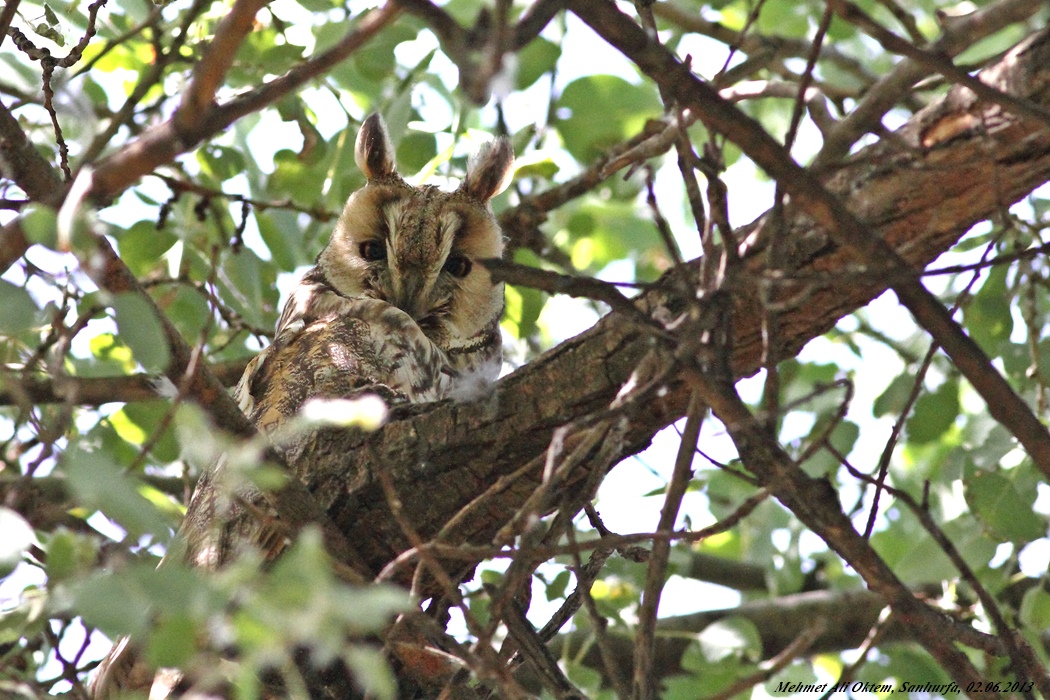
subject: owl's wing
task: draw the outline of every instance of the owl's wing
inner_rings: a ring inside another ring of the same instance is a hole
[[[428,338],[410,316],[386,302],[367,298],[353,299],[330,294],[323,306],[327,313],[321,316],[291,322],[280,332],[272,345],[249,365],[238,389],[238,398],[247,415],[260,430],[270,433],[282,423],[295,415],[309,399],[351,398],[367,393],[375,393],[389,403],[436,401],[447,394],[454,374],[447,355]]]
[[[450,380],[447,357],[421,331],[408,315],[384,302],[371,299],[352,299],[331,295],[313,306],[327,310],[323,317],[292,315],[281,327],[273,343],[249,363],[234,393],[242,410],[260,431],[273,437],[312,399],[344,399],[374,393],[390,405],[439,399],[446,393]],[[286,545],[286,535],[260,492],[244,482],[243,477],[229,474],[224,458],[199,481],[180,531],[187,560],[198,566],[215,569],[237,555],[238,550],[248,546],[261,550],[265,557],[274,558]],[[274,448],[286,458],[293,471],[297,466],[296,456],[309,435],[282,432]]]

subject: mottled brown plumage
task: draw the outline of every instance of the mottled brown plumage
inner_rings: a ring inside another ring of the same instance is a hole
[[[513,159],[509,144],[502,139],[487,145],[473,158],[461,187],[450,193],[431,186],[411,187],[395,172],[392,149],[381,119],[376,114],[364,122],[357,140],[356,160],[369,182],[350,197],[325,249],[287,301],[277,327],[275,342],[250,364],[238,392],[246,413],[260,427],[268,431],[295,413],[307,397],[349,397],[372,387],[390,399],[412,402],[429,401],[469,392],[478,385],[490,382],[498,375],[501,357],[498,322],[503,305],[503,290],[476,261],[502,255],[502,237],[487,202],[504,187]]]
[[[375,393],[391,404],[433,401],[449,397],[469,397],[496,378],[502,361],[499,319],[503,305],[503,289],[477,261],[502,255],[502,237],[488,202],[506,186],[514,159],[508,142],[500,139],[483,147],[471,161],[462,184],[452,193],[430,186],[412,187],[396,173],[392,146],[381,118],[374,114],[363,123],[356,142],[355,159],[368,183],[349,198],[327,245],[288,299],[277,325],[274,342],[249,364],[236,390],[240,406],[258,429],[270,435],[296,415],[309,399],[349,398]],[[274,557],[285,547],[284,536],[266,522],[266,501],[242,486],[235,500],[216,485],[223,472],[222,463],[201,478],[180,531],[187,560],[198,567],[218,568],[249,546]],[[134,644],[122,639],[100,667],[93,684],[96,698],[111,697],[118,690],[152,690],[151,697],[166,697],[179,676],[175,671],[153,675],[136,656]],[[293,447],[285,441],[277,449]]]

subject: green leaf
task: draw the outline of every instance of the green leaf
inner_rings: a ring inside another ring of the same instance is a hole
[[[849,420],[841,420],[831,432],[829,439],[832,445],[840,454],[847,455],[851,452],[860,434],[860,427]],[[803,468],[809,476],[819,477],[827,475],[833,478],[840,464],[838,460],[828,450],[820,449],[811,458],[804,463]],[[829,418],[822,416],[815,424],[809,438],[813,440],[822,435],[826,429]]]
[[[204,172],[220,183],[244,173],[246,166],[245,156],[235,148],[212,144],[197,150],[197,158]]]
[[[110,47],[106,54],[93,63],[95,68],[103,72],[112,72],[120,70],[138,71],[153,62],[155,58],[151,45],[147,42],[122,42]],[[83,55],[83,61],[90,61],[100,54],[106,45],[103,41],[89,44]]]
[[[505,289],[505,303],[504,322],[515,337],[522,339],[532,337],[539,331],[537,322],[548,298],[546,294],[538,290],[507,285]]]
[[[871,539],[873,547],[886,561],[906,584],[914,586],[958,577],[958,572],[940,546],[918,523],[910,513],[905,512],[895,523],[895,527],[890,530],[876,532]],[[942,531],[954,545],[968,565],[975,569],[985,568],[996,550],[998,543],[989,538],[967,513],[942,525]]]
[[[339,6],[340,3],[334,0],[299,0],[298,4],[299,4],[304,8],[312,12],[324,12]]]
[[[172,429],[170,425],[164,429],[164,434],[158,439],[154,438],[170,408],[165,402],[136,402],[125,404],[123,408],[111,415],[109,420],[120,437],[129,442],[140,446],[148,440],[154,441],[151,453],[159,462],[172,462],[179,458],[179,448]]]
[[[142,633],[147,627],[151,614],[152,597],[130,573],[135,569],[145,567],[154,568],[152,564],[136,563],[118,575],[106,572],[72,584],[70,588],[73,595],[72,606],[74,612],[82,617],[87,624],[98,629],[111,638]]]
[[[38,307],[28,292],[23,288],[0,279],[0,336],[11,336],[31,328],[37,324]]]
[[[358,645],[348,648],[343,658],[353,673],[354,679],[368,696],[390,700],[396,697],[397,685],[395,678],[386,661],[386,657],[381,651]]]
[[[101,511],[135,537],[148,534],[163,540],[167,540],[175,521],[165,515],[148,499],[139,492],[136,480],[128,475],[104,452],[89,452],[84,445],[78,444],[65,452],[63,465],[69,487],[80,503],[89,508]]]
[[[727,686],[749,667],[741,663],[739,654],[743,651],[737,644],[747,647],[751,644],[737,638],[736,621],[742,618],[727,618],[708,626],[686,649],[681,660],[681,667],[691,675],[683,677],[672,677],[667,684],[669,693],[667,697],[685,699],[706,696]],[[727,654],[722,654],[722,640],[735,648]],[[711,629],[710,637],[713,642],[706,644],[700,639]],[[719,661],[712,661],[707,655],[709,651],[719,657]],[[727,627],[721,623],[729,623]]]
[[[89,578],[69,584],[74,610],[111,637],[127,634],[142,634],[147,642],[147,654],[155,663],[178,665],[197,649],[197,632],[206,621],[222,613],[229,603],[230,592],[221,590],[201,571],[171,560],[159,568],[155,560],[149,559],[132,563],[114,572],[99,573]],[[151,622],[158,626],[147,635],[143,634]]]
[[[57,245],[57,214],[54,209],[37,203],[30,203],[23,211],[21,217],[21,226],[28,242],[45,246],[50,249],[55,249]]]
[[[797,697],[786,691],[777,692],[777,688],[782,687],[781,684],[811,684],[816,685],[818,676],[814,673],[812,666],[808,665],[792,665],[783,670],[776,675],[765,684],[766,692],[775,697]]]
[[[11,645],[41,633],[45,626],[49,624],[49,597],[46,589],[29,587],[21,591],[17,604],[12,607],[0,608],[0,644]]]
[[[561,54],[561,49],[554,43],[542,37],[537,37],[517,53],[518,65],[515,81],[516,89],[523,90],[535,83],[541,76],[553,70]]]
[[[571,111],[571,117],[558,120],[558,126],[567,150],[578,162],[588,162],[599,156],[604,150],[625,140],[642,129],[647,119],[659,116],[662,110],[658,96],[652,84],[634,85],[619,77],[611,75],[593,75],[580,78],[566,86],[558,103],[560,107]]]
[[[36,33],[51,40],[60,46],[65,46],[65,39],[61,32],[45,23],[38,23],[35,27]]]
[[[447,12],[457,21],[467,26],[473,26],[479,12],[479,8],[478,3],[474,0],[450,0],[445,5],[443,9]]]
[[[566,212],[562,212],[558,218],[568,214],[563,224],[571,242],[571,253],[574,266],[579,270],[596,273],[613,261],[640,258],[645,251],[662,250],[663,246],[655,226],[651,220],[642,217],[632,203],[620,201],[606,201],[594,196],[588,196]]]
[[[69,576],[76,568],[75,563],[73,534],[68,531],[62,530],[55,533],[49,540],[46,547],[47,555],[46,563],[49,583],[54,584]]]
[[[887,659],[885,663],[861,665],[856,679],[873,684],[899,686],[899,682],[909,679],[920,679],[933,685],[948,683],[951,679],[929,653],[922,649],[901,644]],[[900,694],[895,692],[888,694],[879,693],[876,697],[893,698]],[[955,694],[949,695],[936,696],[937,697],[951,697]],[[919,694],[909,694],[913,697]]]
[[[1010,307],[1012,297],[1007,288],[1006,278],[1010,267],[1004,265],[992,267],[988,273],[988,277],[969,303],[964,308],[964,323],[971,337],[992,357],[999,356],[998,347],[999,343],[1008,341],[1013,329],[1012,315]]]
[[[287,197],[300,206],[311,206],[317,203],[324,188],[326,174],[322,168],[317,167],[321,149],[316,149],[318,154],[311,152],[304,161],[297,152],[282,148],[274,154],[274,170],[267,181],[267,190],[273,197]]]
[[[167,316],[182,336],[188,339],[194,339],[199,338],[211,312],[207,302],[200,292],[184,285],[179,285],[174,291],[158,295],[157,302],[158,306]]]
[[[89,339],[89,348],[92,355],[98,362],[77,364],[78,375],[85,376],[102,376],[118,374],[131,374],[135,369],[135,364],[131,350],[112,333],[101,333]]]
[[[167,231],[158,229],[154,221],[139,221],[118,237],[118,246],[121,257],[135,275],[141,277],[157,268],[163,256],[178,240],[177,236]]]
[[[916,402],[913,413],[906,423],[908,440],[919,445],[930,443],[938,439],[951,428],[959,414],[959,386],[957,381],[952,380],[945,382],[933,392],[921,395]]]
[[[282,73],[302,59],[304,48],[286,41],[283,37],[278,42],[278,33],[272,29],[267,28],[260,31],[251,31],[238,49],[235,71],[231,71],[231,76],[236,76],[236,82],[249,81],[263,73]]]
[[[0,540],[0,578],[7,575],[21,562],[22,556],[36,540],[34,532],[29,523],[19,514],[13,510],[0,506],[0,533],[4,533]]]
[[[801,569],[801,563],[797,556],[788,559],[781,565],[766,570],[766,581],[771,594],[775,596],[779,596],[798,593],[804,584],[804,575]]]
[[[1042,586],[1034,586],[1024,594],[1019,612],[1020,619],[1024,625],[1037,630],[1045,630],[1050,628],[1050,594],[1045,591]]]
[[[396,147],[396,160],[399,170],[406,173],[416,173],[423,169],[437,154],[437,142],[434,134],[416,131],[408,131]]]
[[[250,249],[245,248],[236,253],[231,253],[225,256],[219,273],[219,283],[223,298],[249,323],[260,328],[268,328],[274,325],[277,304],[276,275],[275,266],[262,260]]]
[[[548,601],[551,601],[565,597],[566,590],[571,578],[570,572],[566,569],[558,573],[551,582],[547,584],[545,593]]]
[[[505,578],[504,572],[497,571],[490,569],[483,569],[479,574],[480,579],[484,584],[492,586],[498,586],[502,584]]]
[[[188,661],[196,651],[198,644],[198,629],[192,618],[184,613],[171,616],[162,617],[150,633],[147,648],[147,658],[154,667],[179,667]]]
[[[810,28],[810,10],[807,3],[789,2],[769,2],[762,5],[758,18],[757,24],[759,31],[765,34],[774,33],[779,36],[799,38],[804,38]]]
[[[387,31],[379,33],[361,49],[355,52],[351,60],[358,71],[367,79],[377,81],[384,81],[395,72],[395,47],[402,42],[415,40],[418,36],[418,29],[411,26],[407,23],[401,22],[389,27]]]
[[[890,414],[899,414],[903,409],[915,383],[915,378],[907,374],[900,374],[894,378],[882,393],[878,396],[873,404],[872,410],[873,416],[880,417]]]
[[[47,553],[46,568],[49,584],[52,586],[72,577],[79,572],[89,572],[97,562],[98,552],[98,540],[90,536],[59,529],[50,535],[43,545]]]
[[[544,152],[534,152],[515,160],[514,173],[514,179],[535,178],[543,180],[550,180],[558,173],[560,169],[556,162],[552,160],[549,154]]]
[[[146,300],[132,292],[115,296],[111,303],[114,310],[121,341],[131,349],[133,357],[148,372],[159,373],[166,369],[170,358],[170,352],[164,330],[155,310]]]
[[[1017,543],[1025,543],[1045,536],[1047,531],[1047,523],[1045,518],[1038,515],[1032,509],[1036,495],[1035,489],[1023,494],[1017,490],[1012,482],[1000,473],[981,471],[966,481],[965,496],[974,516],[997,537]]]
[[[698,636],[702,651],[706,660],[712,663],[722,662],[731,657],[741,659],[756,661],[761,658],[762,652],[761,638],[753,622],[743,617],[731,616],[708,625]]]
[[[601,687],[603,680],[600,672],[594,669],[585,666],[581,664],[572,664],[568,670],[568,677],[573,684],[582,689],[596,689]],[[601,695],[595,700],[604,700],[605,696]],[[593,693],[587,697],[596,697]]]
[[[744,552],[743,542],[739,533],[734,529],[705,538],[695,548],[701,552],[731,560],[740,560]]]
[[[308,263],[309,259],[303,252],[303,232],[295,213],[284,210],[270,210],[265,212],[255,211],[255,217],[260,233],[274,261],[282,271],[291,272]]]

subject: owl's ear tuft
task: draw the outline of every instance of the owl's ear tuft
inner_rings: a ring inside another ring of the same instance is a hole
[[[486,202],[501,192],[510,184],[514,158],[512,147],[506,138],[500,138],[482,146],[469,162],[465,179],[459,189],[482,202]]]
[[[358,134],[355,147],[355,161],[358,167],[369,180],[379,179],[395,173],[394,149],[384,121],[379,113],[373,113],[365,119]]]

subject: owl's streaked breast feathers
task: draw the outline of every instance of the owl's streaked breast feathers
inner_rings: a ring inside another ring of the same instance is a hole
[[[242,407],[259,428],[268,431],[297,412],[306,399],[347,397],[371,390],[389,401],[423,402],[465,393],[496,378],[501,362],[499,319],[503,306],[503,289],[477,261],[502,255],[502,236],[488,202],[508,184],[513,158],[509,143],[502,138],[485,145],[470,161],[463,183],[452,193],[430,186],[412,187],[396,172],[391,143],[381,117],[372,114],[361,126],[354,156],[368,183],[349,198],[326,247],[287,301],[280,318],[274,343],[251,363],[237,390]]]

